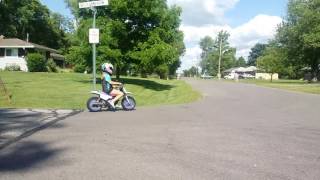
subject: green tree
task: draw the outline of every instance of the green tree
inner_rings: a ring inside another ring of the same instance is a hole
[[[238,67],[245,67],[247,65],[245,60],[244,57],[241,56],[241,58],[240,56],[236,62],[235,66]]]
[[[278,29],[276,39],[283,49],[285,54],[287,55],[286,60],[286,65],[293,68],[295,72],[301,71],[301,68],[306,67],[310,67],[312,70],[312,74],[315,79],[317,76],[319,81],[320,71],[320,55],[319,57],[320,51],[320,0],[290,0],[288,4],[288,10],[287,15],[284,21]]]
[[[253,48],[252,46],[250,53],[248,57],[248,61],[247,65],[250,66],[256,66],[256,62],[259,57],[263,55],[263,53],[267,46],[266,44],[257,43]]]
[[[184,76],[187,77],[195,77],[199,75],[199,71],[197,67],[193,66],[191,68],[183,71]]]
[[[199,72],[197,67],[193,66],[189,69],[189,71],[191,76],[194,77],[199,75]]]
[[[180,22],[181,8],[175,6],[168,7],[165,0],[134,0],[130,1],[122,0],[110,0],[108,7],[98,7],[98,15],[97,26],[101,31],[101,42],[98,47],[98,57],[102,57],[98,61],[111,61],[116,67],[117,78],[122,73],[127,71],[134,67],[134,71],[138,71],[143,75],[153,73],[157,73],[163,78],[167,77],[170,73],[172,76],[180,65],[180,56],[184,53],[185,49],[183,41],[183,33],[179,30]],[[67,1],[75,16],[82,20],[80,21],[77,36],[80,42],[80,46],[88,46],[86,36],[83,32],[83,28],[90,26],[91,21],[91,17],[87,10],[83,9],[79,10],[75,5],[74,1]],[[82,63],[91,68],[91,64],[86,61]]]
[[[206,36],[200,40],[200,48],[202,49],[201,58],[203,59],[207,58],[208,55],[212,52],[215,47],[215,43],[213,39],[209,36]]]
[[[260,56],[257,60],[257,64],[258,68],[266,72],[271,74],[271,83],[273,80],[273,75],[276,73],[281,73],[284,69],[284,65],[283,61],[285,57],[283,55],[280,48],[276,47],[267,47],[265,51],[262,56]]]
[[[211,72],[212,70],[211,71],[213,64],[212,66],[212,62],[209,58],[209,55],[212,53],[215,48],[215,43],[213,39],[210,36],[206,36],[200,40],[200,47],[202,51],[201,56],[200,66],[202,70],[202,74]]]
[[[183,70],[183,76],[186,77],[190,77],[191,75],[190,76],[190,71],[188,70]]]
[[[235,56],[236,52],[235,48],[231,47],[228,41],[230,34],[225,31],[220,31],[217,37],[214,41],[209,37],[203,38],[200,42],[200,47],[202,48],[202,52],[200,65],[202,69],[202,73],[206,73],[210,75],[216,75],[218,72],[220,49],[220,42],[221,44],[221,50],[222,54],[221,59],[221,73],[225,70],[235,66],[236,62],[236,58]]]
[[[52,14],[47,7],[41,4],[39,0],[3,0],[0,4],[0,31],[5,37],[14,38],[26,39],[28,34],[30,35],[28,39],[32,42],[47,46],[53,48],[59,49],[64,47],[65,43],[65,36],[64,31],[55,25],[56,23],[55,19],[51,17]]]

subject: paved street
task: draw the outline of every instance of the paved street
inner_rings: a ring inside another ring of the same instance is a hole
[[[56,123],[57,121],[62,120],[70,116],[80,113],[80,111],[72,110],[51,110],[29,109],[0,109],[0,150],[13,143],[24,137],[31,135],[36,132],[47,127],[52,125]]]
[[[259,179],[277,179],[281,180],[292,179],[305,179],[316,180],[320,179],[320,96],[285,91],[260,87],[254,85],[208,81],[202,81],[188,80],[192,85],[204,94],[203,99],[195,103],[184,105],[148,108],[139,108],[133,112],[125,112],[81,113],[59,122],[53,126],[32,135],[0,151],[0,179],[16,180],[57,179],[91,180],[98,179],[177,179],[181,180],[192,179],[233,179],[238,180]]]

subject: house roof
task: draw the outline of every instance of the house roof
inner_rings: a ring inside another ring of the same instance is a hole
[[[51,57],[57,60],[64,61],[65,59],[66,58],[62,55],[54,53],[50,53],[50,57]]]
[[[228,69],[224,71],[225,73],[238,72],[242,73],[242,72],[246,73],[244,72],[253,72],[258,70],[255,66],[251,66],[249,67],[239,67]]]
[[[230,73],[236,70],[237,69],[239,68],[231,68],[224,71],[226,73]]]
[[[15,38],[11,39],[0,39],[0,48],[12,47],[15,48],[19,47],[24,48],[34,48],[34,46],[32,44],[22,40]]]
[[[8,39],[0,39],[0,48],[33,48],[47,51],[55,53],[59,53],[57,50],[44,46],[37,44],[25,41],[22,40],[17,38],[10,38]]]
[[[58,54],[59,52],[57,50],[44,46],[33,43],[30,44],[34,45],[34,48],[44,50]]]

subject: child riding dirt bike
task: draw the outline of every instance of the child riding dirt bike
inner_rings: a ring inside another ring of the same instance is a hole
[[[115,96],[115,98],[107,102],[114,108],[115,108],[115,102],[116,102],[120,99],[121,99],[124,94],[124,93],[119,90],[112,88],[115,86],[120,86],[123,84],[121,83],[110,80],[113,73],[113,65],[109,63],[105,63],[101,66],[102,72],[102,91],[108,95],[113,96]]]

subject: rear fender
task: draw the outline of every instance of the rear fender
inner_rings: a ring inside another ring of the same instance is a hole
[[[101,94],[101,92],[97,91],[92,91],[89,93],[94,94],[100,96]]]
[[[100,96],[98,97],[104,100],[107,101],[113,98],[113,97],[105,93],[98,91],[92,91],[89,93],[94,94],[98,96]]]

